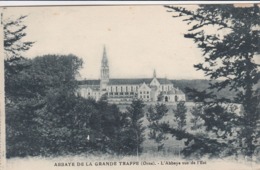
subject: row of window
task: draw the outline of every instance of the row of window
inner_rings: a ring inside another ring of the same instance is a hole
[[[168,86],[170,85],[166,86],[163,85],[159,88],[163,91],[168,91],[172,89],[172,86]]]
[[[113,92],[115,93],[111,92],[110,91],[109,95],[134,95],[134,92]]]
[[[121,92],[125,91],[130,92],[136,91],[139,87],[140,86],[110,86],[108,89],[108,91],[113,92]],[[168,91],[172,89],[172,87],[170,86],[162,86],[159,88],[163,91]]]
[[[140,86],[129,86],[131,87],[127,86],[111,86],[108,90],[111,92],[121,92],[125,91],[130,92],[136,91],[139,87]]]
[[[149,94],[149,91],[140,91],[140,95],[143,94]]]

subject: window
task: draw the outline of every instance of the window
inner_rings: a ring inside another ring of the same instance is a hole
[[[117,91],[117,85],[116,87],[116,93]]]
[[[149,98],[148,94],[147,97],[148,98]]]
[[[140,93],[141,94],[142,94],[141,90]]]
[[[118,92],[113,93],[116,95],[118,95]]]
[[[125,95],[129,95],[129,93],[127,92],[125,92]]]
[[[121,85],[121,92],[123,92],[123,87]]]
[[[149,94],[149,91],[147,91],[147,94]]]
[[[120,95],[123,95],[123,92],[120,92]]]
[[[131,86],[131,93],[133,90],[133,86]]]

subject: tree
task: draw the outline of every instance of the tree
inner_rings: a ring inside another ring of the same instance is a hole
[[[226,156],[241,152],[245,155],[252,157],[257,147],[257,140],[260,136],[257,126],[259,119],[259,98],[256,93],[259,88],[255,85],[259,82],[260,75],[259,70],[259,65],[253,60],[260,51],[259,44],[259,15],[259,6],[255,4],[250,7],[236,7],[233,5],[201,5],[194,11],[180,7],[172,6],[164,6],[171,12],[178,13],[173,17],[184,17],[183,21],[187,22],[191,26],[188,33],[185,34],[184,37],[193,39],[203,53],[204,62],[194,65],[195,68],[204,72],[212,81],[209,88],[218,90],[219,91],[227,87],[237,92],[236,99],[232,101],[222,98],[220,99],[211,93],[205,92],[199,92],[195,90],[191,90],[193,96],[201,96],[195,101],[203,103],[203,112],[198,116],[203,120],[206,131],[211,134],[198,137],[198,135],[182,131],[177,131],[165,125],[165,129],[169,132],[179,136],[182,139],[187,139],[186,146],[186,155],[192,154],[191,150],[195,153],[199,153],[199,155],[211,154],[211,156]],[[230,110],[231,103],[238,103],[243,106],[241,114]],[[215,29],[214,34],[207,31],[209,29]]]
[[[163,94],[164,93],[160,92],[157,98],[157,101],[163,101]]]
[[[129,123],[127,119],[127,115],[121,112],[117,106],[113,104],[112,105],[107,102],[106,97],[99,99],[99,101],[95,104],[95,108],[97,112],[91,115],[89,123],[90,129],[91,130],[92,142],[91,144],[96,151],[100,151],[107,154],[107,153],[115,155],[121,155],[125,154],[129,151],[127,147],[124,146],[124,139],[128,139],[129,135],[127,132],[128,127]]]
[[[24,156],[31,155],[33,156],[46,153],[64,151],[64,141],[70,138],[71,133],[68,129],[73,123],[71,117],[74,113],[71,111],[74,109],[76,102],[75,96],[77,87],[75,76],[78,72],[78,69],[81,67],[82,61],[73,55],[64,56],[50,55],[39,57],[37,57],[31,60],[26,59],[30,66],[30,67],[24,69],[19,72],[8,77],[8,86],[6,86],[6,92],[10,94],[6,107],[7,144],[9,149],[7,152],[8,156]]]
[[[192,106],[191,112],[190,110],[192,117],[190,121],[191,125],[192,123],[191,130],[196,130],[201,129],[203,125],[202,122],[202,118],[201,120],[200,116],[203,112],[203,106],[204,105],[200,104],[197,103],[193,108]]]
[[[35,42],[27,41],[23,41],[23,38],[27,35],[25,31],[27,27],[27,26],[23,24],[24,19],[28,16],[20,16],[20,17],[14,20],[10,19],[3,20],[4,40],[5,66],[5,76],[6,80],[7,78],[11,74],[16,73],[23,69],[24,67],[28,67],[23,59],[24,59],[23,54],[23,52],[27,51],[31,48],[34,43]]]
[[[163,149],[164,145],[163,141],[168,139],[168,137],[163,133],[162,129],[159,128],[159,121],[165,116],[168,111],[167,107],[165,104],[161,104],[157,103],[155,107],[151,106],[148,108],[147,119],[149,122],[148,128],[150,129],[149,135],[148,133],[150,139],[152,139],[156,142],[157,146],[157,151],[161,151]]]
[[[23,53],[30,49],[34,42],[27,41],[23,41],[23,39],[26,35],[26,27],[23,23],[23,20],[28,16],[21,16],[18,18],[13,20],[9,18],[10,19],[4,19],[1,13],[1,23],[3,24],[4,42],[4,50],[5,58],[4,56],[5,86],[5,93],[6,101],[5,99],[6,115],[6,126],[7,134],[6,132],[7,144],[7,156],[14,154],[24,156],[33,150],[37,150],[37,146],[33,145],[34,139],[37,139],[38,134],[35,130],[35,123],[27,120],[32,118],[33,114],[29,110],[23,115],[19,113],[30,108],[32,109],[35,108],[34,101],[30,101],[31,103],[31,107],[28,106],[20,108],[17,107],[13,100],[17,97],[14,93],[19,89],[14,88],[15,86],[13,81],[14,76],[19,73],[24,69],[29,67],[28,61],[23,57]],[[26,135],[30,135],[32,139],[28,141],[28,145],[32,147],[29,148],[25,147],[24,143],[17,143],[15,137],[22,138]],[[17,116],[25,120],[15,126],[21,131],[17,131],[9,124],[12,122],[17,122]],[[26,124],[31,125],[31,134],[26,133],[27,128]],[[20,150],[15,150],[16,147],[20,147]],[[20,100],[21,105],[25,101]]]
[[[124,143],[125,147],[126,147],[129,149],[127,153],[126,154],[134,155],[135,153],[138,157],[141,152],[142,154],[142,144],[145,139],[144,133],[145,127],[143,127],[144,109],[143,109],[145,105],[144,106],[143,101],[139,100],[133,100],[130,106],[128,107],[127,108],[126,114],[129,119],[129,123],[126,132],[128,136],[125,138]]]
[[[181,130],[185,128],[186,124],[186,117],[187,107],[185,106],[185,102],[183,101],[179,102],[178,101],[177,108],[178,109],[173,109],[173,111],[175,118],[174,120],[177,124],[177,129]]]

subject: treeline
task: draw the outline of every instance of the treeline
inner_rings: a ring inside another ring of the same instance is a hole
[[[211,102],[215,97],[204,92],[197,92],[193,91],[191,97],[194,98],[195,106],[188,109],[184,102],[178,102],[176,108],[172,109],[173,115],[168,115],[171,121],[163,121],[169,110],[165,104],[159,104],[149,107],[146,112],[142,100],[134,100],[130,106],[128,106],[125,112],[121,112],[117,106],[108,103],[105,95],[98,101],[83,98],[77,94],[77,82],[75,78],[82,64],[82,60],[73,55],[45,55],[30,59],[22,59],[23,68],[16,73],[6,74],[5,88],[6,94],[6,123],[7,157],[48,156],[75,155],[83,154],[87,155],[100,153],[101,154],[108,154],[116,156],[124,156],[131,155],[138,156],[142,154],[143,150],[143,143],[148,132],[148,139],[153,140],[156,144],[158,152],[163,151],[164,147],[164,141],[171,137],[183,141],[184,145],[181,153],[186,157],[194,157],[199,158],[203,156],[216,157],[221,157],[239,155],[244,155],[240,152],[241,140],[246,139],[240,136],[239,131],[244,127],[236,125],[242,122],[241,115],[245,114],[243,108],[233,108],[232,103],[226,102],[222,103]],[[146,128],[143,122],[145,118],[149,121]],[[251,156],[256,154],[254,149]],[[203,100],[207,97],[206,101]]]
[[[132,105],[128,107],[125,113],[120,112],[117,106],[108,104],[105,96],[98,102],[80,97],[77,93],[77,83],[75,77],[82,64],[82,60],[73,55],[64,56],[60,55],[45,55],[30,60],[25,58],[23,61],[24,68],[15,74],[10,74],[6,79],[6,97],[7,157],[13,157],[17,156],[21,157],[30,156],[55,156],[67,154],[77,154],[98,152],[119,155],[135,155],[142,152],[141,144],[144,139],[142,123],[141,118],[145,115],[143,110],[144,104],[140,101],[133,101]]]
[[[214,83],[218,81],[207,80],[205,79],[200,79],[186,80],[182,79],[184,80],[171,80],[171,81],[174,85],[174,86],[179,88],[180,89],[185,93],[189,92],[188,91],[187,89],[192,89],[192,88],[196,89],[200,91],[207,90],[208,92],[212,91],[220,98],[234,99],[236,96],[236,91],[232,90],[231,91],[229,87],[226,87],[220,91],[215,90],[211,89],[211,90],[209,89],[210,85],[210,83]],[[192,99],[188,97],[187,99],[190,101],[192,101]],[[221,82],[220,80],[219,82]]]

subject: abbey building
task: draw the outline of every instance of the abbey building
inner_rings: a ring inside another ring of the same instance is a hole
[[[106,53],[106,49],[104,48],[101,66],[101,76],[99,80],[84,80],[80,82],[79,89],[79,94],[83,97],[88,98],[92,98],[98,100],[104,95],[106,95],[109,102],[114,103],[122,103],[131,101],[134,99],[140,99],[146,102],[154,102],[158,101],[167,102],[173,102],[184,101],[186,100],[185,95],[182,91],[174,86],[171,81],[166,78],[157,78],[155,69],[151,78],[132,79],[118,79],[110,78],[109,71],[109,67],[108,58]]]

